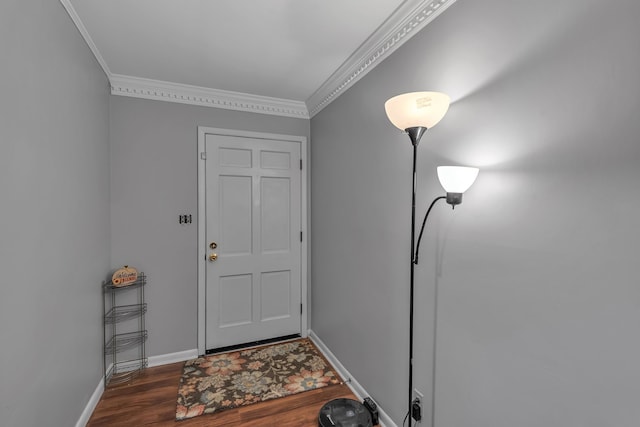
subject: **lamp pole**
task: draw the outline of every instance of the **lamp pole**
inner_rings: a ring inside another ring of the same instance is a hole
[[[413,341],[414,327],[414,290],[415,268],[414,262],[415,250],[415,225],[416,203],[416,197],[417,175],[416,164],[418,141],[414,142],[412,138],[413,149],[412,200],[411,225],[411,253],[410,260],[411,264],[410,271],[410,283],[409,334],[409,391],[408,406],[409,427],[412,425],[412,418],[411,413],[412,409],[413,387],[413,349],[414,345]]]
[[[412,176],[412,197],[411,220],[411,236],[410,265],[410,296],[409,319],[409,375],[408,408],[409,426],[412,425],[413,381],[414,327],[414,294],[415,272],[415,266],[414,262],[416,249],[415,244],[415,233],[416,223],[415,219],[416,213],[417,170],[417,149],[422,135],[427,131],[426,127],[419,126],[415,127],[407,128],[406,131],[410,137],[413,149]]]
[[[431,426],[435,427],[435,386],[436,364],[437,322],[438,317],[437,312],[438,284],[436,280],[434,298],[434,315],[433,338],[432,370],[432,394],[431,417],[432,422]],[[414,256],[412,259],[412,268],[411,279],[413,283],[415,265],[417,265],[419,261],[419,250],[426,223],[430,213],[435,204],[440,200],[447,199],[447,196],[439,196],[432,201],[424,217],[417,242]],[[410,341],[413,342],[413,334]],[[411,420],[409,424],[411,426]],[[410,401],[412,396],[411,394]]]

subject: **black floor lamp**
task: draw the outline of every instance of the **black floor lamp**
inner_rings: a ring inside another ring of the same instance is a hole
[[[416,245],[416,217],[417,155],[417,148],[420,140],[426,131],[437,124],[444,116],[449,108],[450,98],[445,94],[437,92],[414,92],[396,96],[388,100],[385,104],[385,108],[388,118],[394,125],[408,134],[413,147],[411,234],[410,269],[409,350],[409,394],[407,415],[410,427],[413,419],[420,420],[422,414],[417,414],[415,418],[412,410],[415,402],[413,394],[414,300],[415,267],[418,263],[419,247],[429,213],[438,200],[445,199],[447,203],[454,207],[462,202],[462,194],[473,184],[478,173],[478,169],[465,167],[445,166],[438,167],[438,177],[446,192],[446,196],[436,197],[430,205],[424,218]],[[434,343],[433,365],[435,374],[435,341]]]

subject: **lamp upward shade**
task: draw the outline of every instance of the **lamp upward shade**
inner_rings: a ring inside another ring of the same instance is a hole
[[[443,93],[437,92],[412,92],[403,94],[393,97],[386,101],[385,106],[385,110],[388,117],[392,124],[401,130],[405,130],[416,127],[423,127],[429,129],[436,125],[444,116],[449,108],[450,100],[449,96]]]
[[[440,183],[447,193],[463,193],[468,190],[475,181],[477,177],[479,170],[478,168],[457,166],[438,166],[437,172]]]

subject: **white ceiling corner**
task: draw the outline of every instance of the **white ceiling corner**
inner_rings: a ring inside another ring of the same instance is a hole
[[[110,82],[112,95],[125,96],[250,112],[307,119],[314,116],[365,75],[457,0],[404,0],[364,42],[317,88],[309,88],[310,96],[305,100],[296,100],[265,96],[175,82],[164,81],[151,78],[113,73],[100,51],[99,44],[95,43],[90,33],[91,29],[86,28],[81,17],[74,8],[70,0],[60,0],[104,71]]]

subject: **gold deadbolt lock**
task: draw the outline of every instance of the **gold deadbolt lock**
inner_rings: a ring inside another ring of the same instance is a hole
[[[217,247],[217,243],[215,242],[211,242],[209,246],[211,250],[215,250]]]

